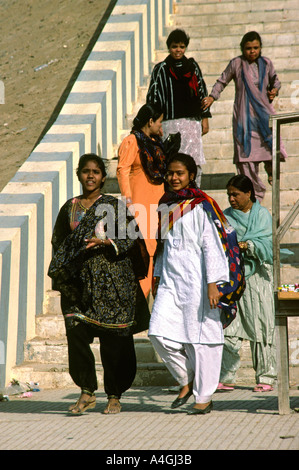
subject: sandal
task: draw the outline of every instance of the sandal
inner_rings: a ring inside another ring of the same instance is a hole
[[[121,405],[118,397],[114,396],[109,396],[108,399],[108,403],[104,411],[102,412],[105,414],[116,414],[120,413],[121,409]]]
[[[75,404],[70,406],[69,408],[69,412],[74,415],[80,415],[86,410],[94,408],[96,405],[96,399],[95,395],[87,391],[82,391],[80,396],[76,403]],[[86,400],[81,398],[83,394],[89,395],[89,398]]]
[[[226,385],[222,383],[219,383],[216,390],[219,391],[230,391],[234,390],[234,386],[232,385]]]
[[[257,384],[253,390],[255,392],[266,392],[273,391],[273,387],[271,385],[265,384],[258,384],[258,386]]]

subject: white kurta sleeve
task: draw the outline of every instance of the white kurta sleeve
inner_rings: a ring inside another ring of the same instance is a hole
[[[202,247],[204,256],[206,271],[206,275],[207,283],[211,283],[213,282],[220,283],[229,281],[229,270],[228,261],[226,256],[216,227],[213,221],[208,214],[204,210],[204,218],[203,241]]]

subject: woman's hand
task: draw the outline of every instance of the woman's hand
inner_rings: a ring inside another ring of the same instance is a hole
[[[217,306],[222,295],[219,291],[217,287],[216,283],[209,283],[208,286],[208,296],[210,304],[210,308],[217,308]]]
[[[208,118],[203,118],[202,121],[202,135],[204,135],[208,133],[209,131],[209,123]]]
[[[111,245],[111,241],[109,239],[101,240],[103,239],[93,238],[91,239],[85,239],[85,241],[87,244],[86,249],[88,249],[96,247],[103,247]]]
[[[201,107],[203,110],[204,111],[212,105],[214,101],[214,98],[210,96],[209,96],[205,98],[204,98],[201,103]]]
[[[241,252],[245,252],[248,248],[248,243],[245,241],[246,242],[242,241],[238,243],[239,247],[241,251]]]
[[[277,88],[273,88],[273,89],[267,91],[267,94],[270,102],[272,102],[277,95],[278,91],[278,89]]]

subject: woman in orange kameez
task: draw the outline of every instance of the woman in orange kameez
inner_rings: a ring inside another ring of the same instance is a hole
[[[159,110],[155,110],[151,105],[146,104],[142,106],[133,121],[133,127],[131,133],[124,139],[119,148],[118,159],[117,176],[121,194],[126,200],[127,207],[134,213],[141,232],[143,235],[150,258],[150,264],[147,278],[139,281],[146,299],[150,293],[152,280],[153,258],[156,248],[156,234],[158,223],[157,207],[160,199],[164,193],[164,177],[166,173],[166,167],[165,156],[161,137],[162,131],[162,122],[163,116]]]

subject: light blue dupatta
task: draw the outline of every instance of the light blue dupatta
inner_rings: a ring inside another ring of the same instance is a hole
[[[245,277],[247,278],[256,272],[256,264],[273,264],[272,235],[272,219],[268,210],[260,205],[260,203],[256,200],[251,209],[249,215],[239,210],[236,210],[230,207],[224,211],[225,216],[236,231],[237,235],[238,241],[246,241],[250,240],[253,242],[255,249],[255,257],[244,254],[245,270]]]

